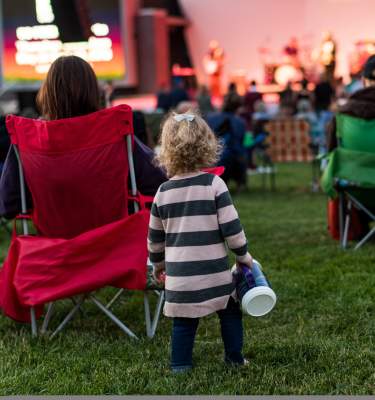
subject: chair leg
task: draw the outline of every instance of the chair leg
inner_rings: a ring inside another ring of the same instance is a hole
[[[145,319],[146,331],[147,337],[151,338],[151,317],[149,299],[148,294],[145,290],[144,295],[144,303]]]
[[[31,326],[32,336],[35,337],[37,337],[38,334],[37,329],[37,323],[36,319],[35,308],[33,307],[32,306],[30,310]]]
[[[352,202],[351,199],[348,203],[346,214],[343,241],[342,245],[343,249],[346,249],[348,240],[348,236],[350,224],[351,211],[352,207]]]
[[[164,301],[165,296],[165,292],[163,291],[161,291],[157,303],[154,317],[151,328],[151,338],[153,338],[156,332],[157,326],[159,321],[162,308]]]
[[[340,243],[343,244],[344,229],[345,217],[345,197],[344,193],[340,192],[339,195],[339,229],[340,239]]]
[[[51,301],[48,305],[47,313],[46,313],[40,332],[41,334],[45,334],[48,328],[49,323],[53,312],[54,303],[52,302]]]
[[[77,303],[71,310],[61,323],[57,328],[52,334],[50,337],[50,339],[54,338],[66,325],[73,317],[78,311],[85,300],[86,298],[86,296],[82,296],[77,302]]]
[[[368,240],[375,234],[375,228],[374,228],[369,232],[368,232],[364,238],[362,238],[360,242],[355,246],[354,250],[356,250],[358,249]]]
[[[148,293],[144,292],[144,297],[145,313],[146,329],[147,337],[151,339],[155,336],[156,331],[157,327],[159,321],[162,308],[164,301],[164,291],[162,291],[158,293],[158,298],[153,318],[151,318],[151,315],[149,302]]]
[[[92,295],[90,295],[90,298],[96,306],[114,322],[120,329],[131,337],[135,339],[138,339],[138,337],[125,325],[110,311],[98,300]]]
[[[79,311],[82,317],[87,317],[87,315],[85,311],[82,307],[82,304],[79,308]],[[75,307],[76,304],[77,306],[77,300],[73,297],[70,298],[70,299]]]
[[[361,210],[365,212],[371,219],[373,221],[375,221],[375,215],[362,204],[354,197],[350,195],[348,195],[351,202]],[[355,250],[359,249],[366,241],[370,239],[370,237],[375,233],[375,229],[374,227],[371,231],[366,234],[364,238],[362,238],[360,242],[355,246]]]
[[[124,291],[124,289],[120,289],[116,294],[106,306],[107,309],[110,309],[112,306],[122,294]]]

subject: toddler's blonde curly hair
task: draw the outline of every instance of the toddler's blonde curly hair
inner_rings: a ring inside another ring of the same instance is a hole
[[[161,147],[159,155],[157,159],[160,165],[164,167],[169,177],[186,173],[196,172],[202,169],[214,166],[217,161],[221,151],[221,147],[215,135],[201,116],[196,111],[189,111],[183,114],[170,113],[164,121],[159,142]]]

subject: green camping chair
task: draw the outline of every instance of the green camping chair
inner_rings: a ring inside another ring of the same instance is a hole
[[[332,198],[339,195],[340,201],[340,239],[343,248],[347,248],[348,236],[351,220],[351,211],[353,207],[363,211],[368,216],[371,221],[375,221],[375,120],[366,120],[339,113],[336,117],[337,128],[336,131],[339,146],[332,152],[328,156],[329,160],[321,181],[323,190]],[[375,226],[356,244],[355,249],[359,248],[375,234]]]

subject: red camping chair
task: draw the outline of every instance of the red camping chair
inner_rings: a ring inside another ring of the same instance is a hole
[[[37,320],[43,313],[43,304],[50,303],[41,330],[46,330],[53,308],[53,301],[70,298],[75,301],[74,307],[52,335],[60,332],[85,302],[90,300],[129,336],[137,336],[97,299],[93,292],[106,286],[137,290],[146,290],[147,236],[149,213],[137,191],[132,152],[133,138],[131,107],[122,105],[83,116],[53,121],[34,120],[15,116],[7,116],[7,126],[19,163],[22,209],[23,235],[18,235],[14,229],[11,245],[0,276],[0,306],[5,314],[18,321],[31,323],[33,335],[37,335]],[[147,295],[145,291],[145,306],[147,335],[153,337],[159,317],[164,296],[161,292],[151,329],[151,319]],[[25,196],[25,180],[30,190],[34,208],[28,218]],[[29,235],[27,218],[32,219],[38,235]],[[129,200],[134,202],[135,214],[129,215]],[[128,174],[131,182],[131,196],[128,192]]]

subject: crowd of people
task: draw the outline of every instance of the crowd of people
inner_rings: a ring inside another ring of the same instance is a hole
[[[206,86],[201,86],[195,95],[184,88],[182,80],[177,80],[169,92],[164,85],[157,95],[157,108],[160,112],[167,113],[172,109],[182,112],[192,108],[198,109],[209,125],[221,140],[224,146],[224,150],[219,161],[220,165],[225,166],[226,171],[223,177],[226,182],[234,180],[239,190],[246,187],[247,175],[263,169],[262,165],[257,169],[257,154],[263,158],[267,156],[265,140],[268,134],[267,129],[267,122],[277,119],[293,119],[306,121],[309,126],[311,141],[311,150],[315,156],[319,153],[324,153],[331,148],[330,140],[327,136],[333,121],[334,112],[348,101],[349,96],[362,87],[362,80],[353,75],[351,83],[344,85],[342,77],[332,81],[323,73],[317,83],[308,82],[307,78],[296,84],[288,83],[279,94],[279,100],[277,104],[270,104],[263,93],[258,88],[257,81],[251,81],[246,92],[243,96],[239,95],[235,83],[230,83],[220,107],[215,107]]]
[[[349,85],[344,85],[342,77],[331,82],[324,73],[316,84],[304,79],[298,84],[288,83],[279,94],[278,104],[269,104],[259,88],[256,81],[251,81],[244,96],[239,95],[235,83],[230,83],[220,107],[215,107],[208,89],[204,84],[196,92],[185,88],[183,78],[173,79],[171,89],[164,83],[157,94],[157,110],[165,115],[172,110],[180,113],[193,109],[197,109],[223,144],[223,151],[218,164],[225,166],[225,172],[223,177],[226,182],[233,180],[239,190],[246,187],[248,175],[263,169],[262,165],[257,169],[257,154],[267,158],[265,140],[268,134],[266,126],[268,122],[277,119],[293,118],[306,121],[310,127],[311,147],[314,155],[332,150],[336,141],[334,114],[337,110],[357,116],[367,118],[372,115],[373,101],[372,89],[363,89],[363,79],[354,75]],[[147,125],[144,112],[140,110],[134,110],[133,115],[134,128],[138,143],[153,148],[156,143]],[[3,168],[10,144],[5,125],[5,116],[0,116],[0,172]],[[98,93],[98,107],[110,107],[115,96],[113,82],[106,82]],[[22,110],[21,115],[30,116],[29,110]],[[39,117],[34,111],[31,117]],[[371,61],[366,69],[371,70]]]

